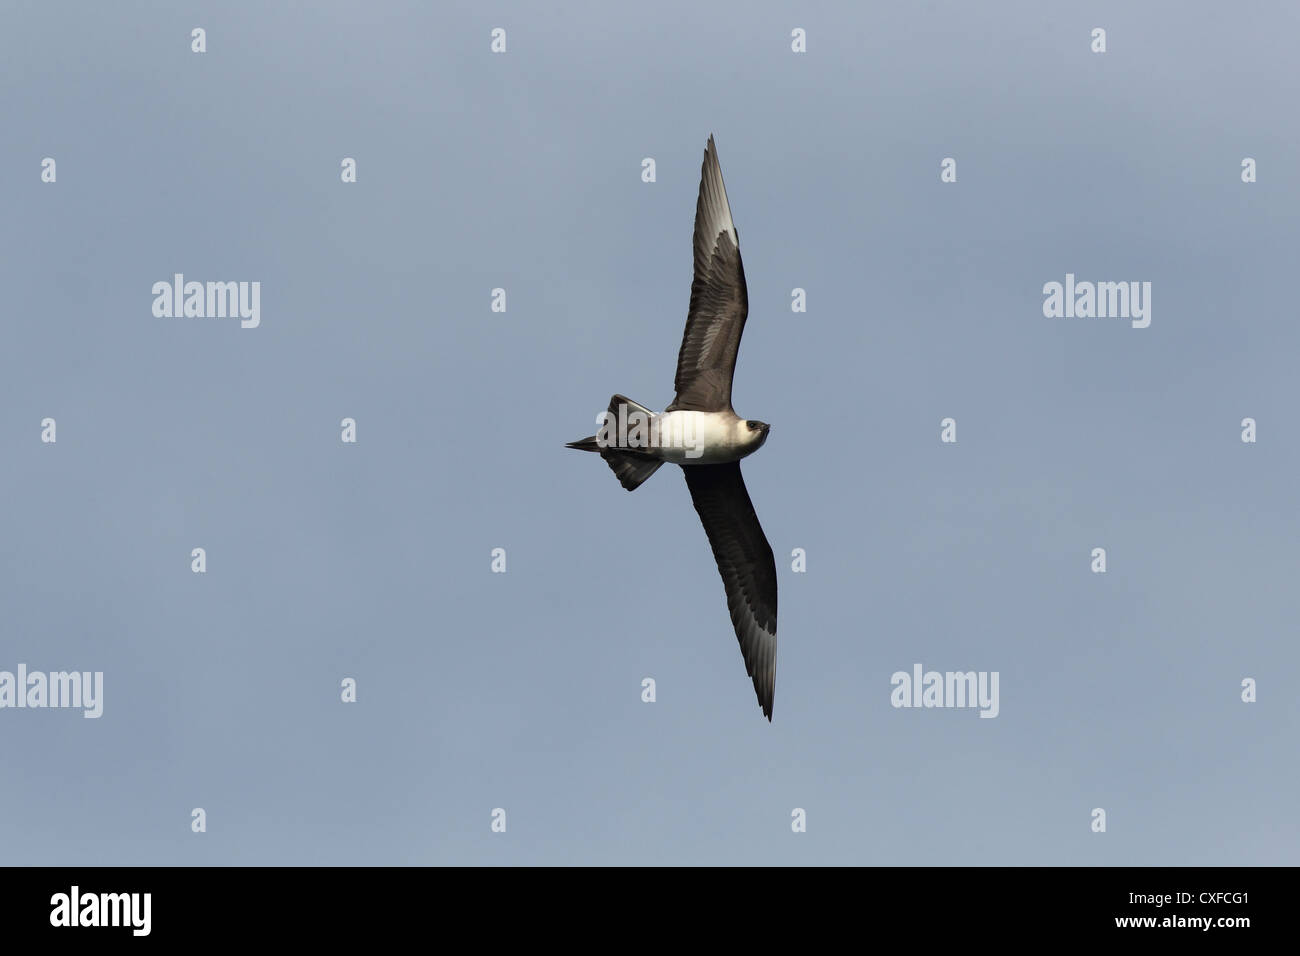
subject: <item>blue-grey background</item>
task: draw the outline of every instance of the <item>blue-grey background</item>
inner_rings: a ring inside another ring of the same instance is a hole
[[[0,853],[14,864],[861,863],[904,864],[1288,864],[1300,848],[1297,448],[1295,228],[1300,209],[1294,4],[697,4],[5,4],[0,24],[3,346],[0,350],[0,669],[104,671],[105,712],[0,710]],[[630,496],[596,458],[565,450],[617,390],[658,409],[668,404],[690,285],[690,239],[702,147],[715,132],[749,278],[750,315],[734,389],[739,413],[774,423],[770,441],[743,471],[779,563],[781,620],[775,722],[762,720],[728,618],[721,584],[680,474],[668,467]],[[1001,715],[891,708],[889,677],[913,665],[1001,672]],[[1043,318],[1041,287],[1065,277],[1153,282],[1153,324]],[[262,323],[153,317],[151,285],[178,272],[190,279],[262,281]],[[1108,549],[1109,573],[1089,573],[1091,548]],[[359,183],[340,183],[342,157],[357,158]],[[1258,445],[1239,441],[1244,416],[1259,421]],[[358,444],[340,443],[341,418],[358,420]],[[488,52],[494,26],[507,29],[508,54]],[[39,442],[43,417],[58,419],[57,445]],[[191,548],[207,548],[208,573],[190,573]],[[1244,156],[1258,159],[1259,183],[1239,181]],[[357,678],[358,703],[340,703],[340,680]],[[1108,54],[1089,52],[1095,26],[1108,30]],[[1092,807],[1107,809],[1108,833],[1090,832]],[[189,52],[194,26],[207,29],[208,53]],[[1259,702],[1240,702],[1242,678],[1258,680]],[[946,156],[958,159],[958,183],[938,181]],[[958,444],[938,440],[946,416],[958,420]],[[808,53],[790,52],[791,28],[807,30]],[[57,184],[39,181],[43,157],[57,159]],[[807,289],[808,313],[790,312],[792,288]],[[493,807],[507,809],[507,833],[489,832]],[[492,288],[507,289],[508,312],[489,311]],[[494,547],[507,549],[508,573],[490,573]],[[792,808],[808,811],[808,833],[791,833]],[[807,549],[807,574],[790,573],[794,547]],[[644,676],[657,679],[658,702],[640,702]],[[190,832],[193,807],[207,811],[207,833]],[[645,156],[657,159],[657,183],[640,181]]]

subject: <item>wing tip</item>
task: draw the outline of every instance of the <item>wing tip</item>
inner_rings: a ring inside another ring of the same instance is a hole
[[[697,245],[704,239],[710,247],[716,244],[717,234],[724,232],[730,233],[732,241],[738,248],[739,242],[727,195],[713,134],[711,132],[703,156],[701,168],[700,191],[697,203],[695,228]],[[712,233],[701,237],[700,230],[702,225],[701,214],[706,209],[708,213],[704,220],[711,224],[705,232]]]
[[[775,673],[774,668],[755,669],[752,673],[754,687],[759,705],[764,715],[771,724],[774,707],[775,687]]]

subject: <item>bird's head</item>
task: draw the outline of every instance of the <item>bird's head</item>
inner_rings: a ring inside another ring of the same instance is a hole
[[[746,420],[745,425],[750,435],[752,441],[755,447],[761,446],[766,440],[771,426],[767,423],[756,420]]]

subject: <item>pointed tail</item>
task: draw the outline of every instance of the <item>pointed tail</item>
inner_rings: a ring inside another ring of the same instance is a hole
[[[652,455],[617,447],[611,444],[602,445],[594,435],[565,444],[567,448],[599,453],[615,474],[623,488],[629,491],[635,490],[657,471],[664,461]],[[611,424],[617,427],[618,421],[627,422],[630,414],[637,413],[646,416],[645,428],[649,429],[649,423],[655,416],[649,409],[621,395],[615,395],[611,398],[608,411],[611,416]]]

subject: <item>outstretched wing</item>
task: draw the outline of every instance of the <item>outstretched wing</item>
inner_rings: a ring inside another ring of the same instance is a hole
[[[777,638],[777,582],[774,555],[762,529],[744,484],[739,463],[682,466],[695,506],[710,542],[724,584],[733,625],[763,713],[771,720],[774,696]]]
[[[731,388],[738,348],[747,316],[747,291],[740,251],[712,135],[704,153],[694,230],[694,271],[689,310],[678,361],[675,384],[676,397],[667,410],[725,411],[731,409]]]

